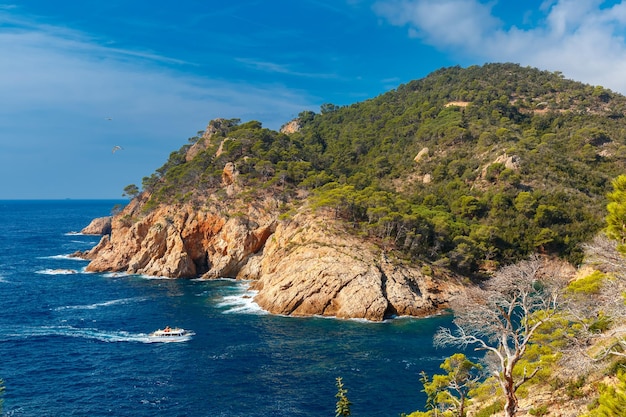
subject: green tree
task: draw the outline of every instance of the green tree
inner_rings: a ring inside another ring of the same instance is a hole
[[[612,182],[613,188],[613,192],[609,193],[608,196],[609,202],[607,206],[608,214],[606,218],[607,227],[606,228],[606,235],[618,242],[618,251],[623,254],[626,254],[626,175],[620,175]]]
[[[448,373],[446,374],[435,374],[431,381],[423,371],[421,380],[428,398],[427,405],[432,409],[451,410],[454,416],[465,417],[466,413],[465,409],[469,392],[478,386],[481,377],[482,365],[471,362],[463,353],[457,353],[447,358],[439,367]]]
[[[123,196],[127,196],[132,199],[138,195],[140,191],[138,187],[134,184],[130,184],[125,187],[124,190]]]
[[[337,377],[336,380],[337,392],[335,396],[337,398],[336,409],[336,417],[349,416],[351,415],[350,407],[352,404],[347,397],[348,390],[344,388],[343,382],[341,377]]]
[[[326,114],[334,112],[338,110],[339,108],[340,107],[336,105],[331,103],[325,103],[320,106],[320,110],[321,114]]]
[[[626,371],[620,370],[617,374],[617,384],[613,386],[602,384],[600,388],[601,393],[599,398],[597,407],[591,410],[585,417],[605,417],[626,416]]]

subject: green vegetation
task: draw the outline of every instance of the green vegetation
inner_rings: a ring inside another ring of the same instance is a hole
[[[563,75],[510,64],[491,64],[483,66],[445,68],[370,100],[348,106],[323,105],[319,114],[308,111],[299,114],[300,131],[286,134],[263,128],[258,121],[213,120],[206,134],[201,132],[178,150],[156,172],[142,181],[142,188],[150,196],[146,210],[163,203],[190,202],[201,205],[211,195],[227,200],[222,190],[224,168],[228,166],[238,173],[237,182],[249,200],[269,194],[283,201],[286,211],[308,200],[317,209],[351,224],[352,230],[402,258],[451,268],[467,275],[479,276],[491,273],[497,266],[513,263],[536,252],[558,255],[578,264],[582,259],[581,243],[589,240],[603,225],[602,211],[612,179],[625,171],[626,135],[623,125],[626,98],[605,89],[563,79]],[[124,193],[132,197],[138,189],[128,185]]]
[[[139,188],[135,185],[134,184],[130,184],[124,188],[124,193],[121,195],[131,198],[131,199],[136,197],[140,192]]]
[[[427,396],[427,401],[426,405],[429,411],[425,412],[414,412],[406,417],[423,417],[444,416],[465,417],[466,413],[466,406],[469,399],[469,393],[479,386],[479,381],[482,376],[482,366],[472,362],[462,353],[457,353],[446,359],[439,367],[448,373],[434,375],[431,381],[423,371],[421,381],[424,387],[424,391]]]
[[[335,396],[337,398],[336,409],[336,417],[349,416],[351,415],[350,406],[352,405],[347,396],[348,390],[344,388],[343,382],[341,377],[337,377],[336,380],[337,392]]]
[[[598,294],[602,287],[603,281],[608,278],[605,274],[597,270],[586,276],[576,280],[570,283],[567,288],[567,291],[573,295],[578,294],[582,294],[582,296],[593,294]]]
[[[622,254],[626,254],[626,175],[621,175],[613,181],[613,192],[609,193],[608,197],[610,202],[607,207],[608,215],[606,219],[607,223],[606,232],[607,236],[619,242],[618,249]]]
[[[617,380],[615,385],[602,384],[600,387],[600,395],[595,406],[592,407],[590,411],[585,417],[605,417],[622,416],[626,415],[626,370],[623,369],[617,372],[616,378]]]
[[[557,409],[560,414],[564,404],[587,402],[589,412],[585,417],[626,416],[626,330],[622,322],[626,314],[626,259],[623,252],[623,234],[615,233],[610,218],[625,211],[626,199],[616,198],[626,183],[626,176],[615,179],[607,210],[607,233],[614,238],[610,241],[602,233],[585,245],[585,273],[566,284],[567,275],[562,275],[562,269],[555,261],[545,264],[536,257],[500,269],[479,289],[471,290],[468,295],[451,303],[455,316],[456,331],[440,329],[433,340],[440,345],[474,346],[487,352],[484,360],[491,376],[481,381],[468,378],[473,384],[463,395],[452,397],[446,385],[448,376],[471,368],[470,364],[453,366],[449,375],[435,375],[432,381],[422,374],[422,382],[427,395],[426,412],[413,412],[410,417],[462,415],[459,399],[471,398],[478,404],[473,411],[474,416],[488,416],[503,410],[505,416],[512,417],[518,414],[518,398],[528,397],[537,392],[549,392],[549,402],[544,394],[528,411],[533,416],[548,416]],[[445,360],[444,364],[465,356],[456,354]]]

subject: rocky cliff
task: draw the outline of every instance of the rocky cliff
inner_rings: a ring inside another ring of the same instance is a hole
[[[222,169],[221,182],[216,189],[186,203],[156,204],[148,208],[151,197],[148,192],[141,193],[122,211],[111,218],[96,219],[82,232],[103,234],[101,241],[93,249],[78,255],[90,260],[87,270],[94,272],[114,271],[177,278],[200,277],[206,279],[229,277],[250,281],[251,288],[257,291],[255,301],[269,312],[288,315],[317,315],[347,318],[363,318],[376,321],[395,315],[425,316],[435,313],[445,306],[448,300],[462,291],[463,286],[448,272],[406,263],[387,255],[376,241],[355,236],[346,223],[336,220],[332,211],[312,210],[304,197],[287,203],[281,193],[256,191],[251,199],[249,191],[240,186],[239,171],[234,163],[226,162]],[[232,140],[227,135],[230,121],[218,119],[210,123],[201,139],[184,151],[185,162],[196,161],[199,154],[210,148],[214,150],[216,159],[220,156],[225,143]]]
[[[422,316],[436,313],[453,296],[461,292],[463,288],[451,278],[441,275],[436,278],[423,274],[419,269],[398,261],[391,261],[379,248],[353,236],[332,221],[324,222],[303,214],[295,216],[292,220],[280,223],[260,254],[249,263],[255,266],[254,273],[247,277],[253,279],[252,288],[258,290],[255,300],[260,306],[272,313],[294,315],[318,315],[377,320],[396,315]]]
[[[99,244],[81,256],[91,260],[86,270],[94,272],[115,271],[178,278],[201,277],[207,279],[226,277],[250,280],[252,289],[258,290],[254,301],[271,313],[302,316],[307,315],[334,316],[344,318],[363,318],[376,321],[395,315],[423,316],[435,313],[463,288],[452,277],[441,275],[427,276],[415,267],[388,259],[375,244],[370,246],[345,231],[341,225],[324,216],[316,215],[305,209],[288,220],[279,220],[276,203],[270,199],[261,203],[249,204],[245,213],[230,217],[220,213],[220,203],[200,208],[191,205],[163,206],[145,215],[141,214],[141,201],[135,201],[113,219],[111,234],[103,236]]]

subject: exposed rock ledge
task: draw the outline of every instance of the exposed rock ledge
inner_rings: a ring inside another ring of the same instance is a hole
[[[361,318],[378,321],[393,315],[425,316],[435,313],[452,297],[462,292],[462,286],[452,277],[441,275],[434,277],[423,275],[419,268],[391,261],[377,248],[343,231],[330,220],[303,211],[289,220],[279,220],[271,202],[266,202],[264,207],[249,205],[246,212],[234,217],[226,217],[208,209],[195,209],[190,206],[168,206],[159,208],[144,216],[140,216],[140,202],[134,202],[114,218],[111,234],[104,236],[95,248],[79,255],[91,260],[86,270],[95,272],[114,271],[173,277],[202,277],[207,279],[225,277],[252,280],[251,287],[258,291],[254,301],[271,313],[302,316],[313,315],[334,316],[342,318]]]
[[[377,248],[368,246],[364,241],[345,233],[332,229],[332,225],[314,221],[306,216],[296,216],[292,221],[279,225],[258,260],[252,259],[251,265],[259,266],[259,271],[251,287],[259,291],[255,301],[263,308],[272,313],[294,315],[320,315],[347,318],[365,318],[371,320],[380,320],[393,315],[423,316],[435,313],[453,296],[461,291],[461,285],[453,284],[453,280],[433,279],[424,275],[416,268],[389,261]]]
[[[112,221],[112,216],[103,217],[97,218],[92,220],[89,225],[81,230],[81,234],[92,235],[106,235],[111,233],[112,225],[111,227]]]

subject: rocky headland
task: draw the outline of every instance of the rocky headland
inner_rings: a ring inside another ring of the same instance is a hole
[[[251,289],[256,291],[255,302],[265,310],[277,314],[304,316],[317,315],[344,318],[359,318],[377,321],[397,315],[424,316],[434,314],[444,309],[450,299],[464,290],[460,279],[444,269],[414,265],[396,258],[375,242],[357,236],[327,210],[312,210],[304,198],[285,215],[284,202],[271,193],[259,194],[253,199],[245,198],[245,190],[239,186],[239,173],[233,164],[225,164],[219,190],[193,202],[159,205],[146,211],[150,194],[140,193],[120,212],[111,217],[96,219],[81,232],[104,235],[94,248],[76,255],[90,260],[87,271],[98,272],[113,271],[176,278],[194,278],[211,279],[226,277],[249,281]],[[190,147],[185,153],[188,162],[206,149],[213,136],[221,130],[221,120],[210,122],[202,140]],[[226,139],[221,140],[216,155],[220,153]]]
[[[94,272],[114,271],[177,278],[197,278],[209,279],[228,277],[249,281],[251,289],[256,290],[255,302],[265,310],[277,314],[302,316],[317,315],[344,318],[360,318],[377,321],[396,315],[424,316],[434,314],[444,308],[448,300],[462,291],[461,283],[449,273],[428,268],[426,273],[419,268],[388,257],[377,245],[365,243],[345,230],[343,225],[323,215],[315,214],[305,208],[288,219],[279,219],[276,201],[269,200],[248,205],[246,212],[233,216],[223,215],[220,203],[199,208],[192,205],[162,206],[146,214],[141,214],[142,202],[136,199],[112,219],[111,234],[105,234],[94,248],[78,255],[90,260],[87,270]]]
[[[470,278],[486,278],[499,268],[535,253],[581,263],[581,246],[603,227],[605,198],[611,179],[624,171],[623,121],[626,98],[602,88],[565,80],[558,74],[504,63],[479,67],[443,69],[371,100],[347,106],[321,105],[319,114],[305,110],[278,132],[264,128],[260,122],[217,118],[171,156],[155,173],[142,179],[142,189],[121,212],[110,218],[110,229],[96,225],[91,229],[104,235],[99,245],[80,255],[90,260],[88,271],[113,271],[171,277],[213,279],[225,276],[247,281],[256,292],[255,301],[269,312],[291,315],[321,315],[379,320],[396,315],[428,315],[441,310],[451,298],[462,294]]]

